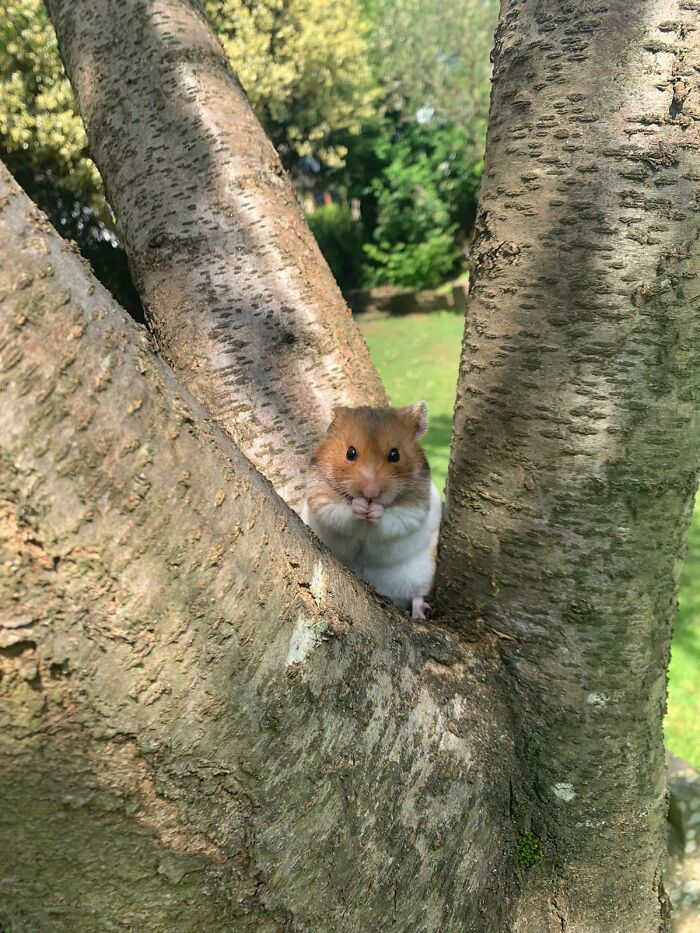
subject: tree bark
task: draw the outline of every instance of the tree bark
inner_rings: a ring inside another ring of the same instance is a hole
[[[697,15],[694,2],[556,3],[552,0],[506,0],[497,37],[494,95],[469,327],[465,339],[438,585],[442,617],[454,627],[412,625],[331,560],[156,357],[145,334],[129,322],[3,173],[0,177],[0,459],[2,578],[0,713],[0,918],[14,930],[149,929],[492,931],[658,932],[667,922],[660,873],[664,803],[661,720],[676,577],[697,471],[699,168]],[[167,142],[128,131],[122,154],[138,184],[166,153],[179,164],[174,129],[182,106],[187,127],[215,111],[212,88],[231,86],[189,5],[141,4],[143,41],[156,63],[134,62],[134,110],[125,91],[106,102],[102,91],[117,84],[107,45],[126,48],[125,27],[89,44],[92,27],[138,10],[134,0],[109,10],[53,2],[74,47],[84,101],[98,129],[144,115],[150,68],[165,80],[151,119]],[[162,241],[130,233],[149,258],[140,285],[151,295],[166,295],[176,281],[216,289],[238,226],[215,203],[233,204],[225,166],[220,177],[205,160],[208,138],[171,192],[156,185],[148,222]],[[174,197],[203,160],[206,180],[224,179],[214,195],[191,203],[198,232],[213,228],[206,261]],[[186,101],[174,94],[189,67]],[[241,380],[261,374],[251,362],[240,369]]]
[[[523,770],[524,795],[514,795],[514,818],[542,842],[544,857],[528,876],[517,931],[650,931],[664,928],[666,908],[660,876],[665,842],[665,778],[662,731],[670,637],[685,541],[697,481],[699,450],[698,392],[700,380],[700,6],[687,0],[559,2],[555,0],[505,0],[497,33],[489,135],[477,235],[473,250],[473,286],[462,356],[438,586],[443,611],[466,630],[499,633]]]
[[[502,931],[516,891],[508,776],[516,772],[505,709],[493,689],[495,654],[486,644],[475,647],[447,628],[415,626],[334,562],[159,361],[144,330],[129,320],[0,167],[0,561],[0,800],[0,925],[19,931],[179,930],[332,931]]]
[[[161,351],[179,377],[288,503],[298,507],[303,497],[303,477],[311,447],[326,428],[334,404],[384,404],[385,395],[362,338],[305,221],[292,188],[271,143],[267,140],[232,72],[219,42],[195,0],[47,0],[66,68],[77,97],[95,161],[101,173],[124,240],[136,283]]]

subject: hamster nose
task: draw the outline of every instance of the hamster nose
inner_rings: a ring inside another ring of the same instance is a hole
[[[362,485],[361,492],[363,497],[368,500],[378,498],[381,491],[378,483],[374,482],[367,482]]]

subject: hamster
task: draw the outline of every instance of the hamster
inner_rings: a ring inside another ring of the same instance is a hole
[[[384,595],[403,608],[410,608],[413,619],[424,619],[429,606],[424,600],[433,583],[441,509],[440,495],[431,480],[430,469],[419,439],[427,430],[427,407],[424,401],[403,408],[337,407],[326,435],[317,445],[312,454],[306,501],[301,517],[338,559]]]

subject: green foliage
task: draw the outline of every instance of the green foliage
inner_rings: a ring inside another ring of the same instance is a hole
[[[330,4],[323,0],[205,0],[205,7],[257,115],[289,169],[302,157],[313,157],[323,166],[330,168],[342,166],[347,147],[337,139],[341,135],[356,136],[373,111],[378,93],[368,59],[367,25],[357,0],[335,0]]]
[[[365,244],[364,249],[366,256],[372,261],[372,265],[366,264],[363,270],[364,280],[368,285],[393,284],[404,287],[427,288],[436,286],[454,267],[457,254],[454,240],[450,233],[437,233],[428,233],[423,242],[409,243],[381,241],[379,245]]]
[[[341,286],[389,282],[416,287],[434,285],[455,269],[463,241],[473,222],[478,190],[482,141],[476,113],[485,110],[488,67],[484,37],[490,30],[493,0],[459,0],[449,15],[435,0],[344,0],[329,5],[323,0],[204,0],[206,8],[256,112],[288,168],[295,170],[306,159],[316,159],[324,182],[361,201],[362,225],[355,224],[344,210],[321,210],[311,222]],[[109,275],[121,301],[133,305],[125,263],[115,252],[114,226],[96,167],[88,156],[85,132],[59,58],[54,32],[41,0],[8,0],[0,8],[0,156],[61,232],[77,241],[85,255],[90,255],[103,282]],[[478,88],[470,97],[456,93],[479,55]],[[447,93],[460,103],[448,111],[435,105]],[[362,251],[358,239],[361,231],[367,241]],[[462,44],[458,55],[453,46],[457,36]],[[424,125],[415,116],[422,108]]]
[[[454,232],[449,209],[439,190],[439,167],[434,165],[427,152],[422,146],[415,147],[412,137],[408,135],[392,144],[390,140],[382,140],[381,146],[385,148],[388,161],[382,174],[370,182],[369,190],[376,198],[378,206],[378,217],[375,233],[378,239],[394,243],[420,242],[428,231]]]
[[[65,237],[76,241],[98,276],[133,315],[139,317],[143,312],[131,281],[124,253],[116,247],[116,241],[111,232],[113,221],[103,193],[99,174],[88,153],[83,123],[76,111],[72,91],[60,61],[55,35],[41,0],[11,0],[0,8],[0,157],[30,196],[47,214],[58,231]]]
[[[519,836],[514,847],[514,855],[520,866],[525,869],[531,868],[541,859],[543,852],[540,841],[529,831]]]
[[[11,171],[34,171],[42,175],[58,188],[82,196],[86,203],[99,211],[105,211],[97,169],[87,154],[87,142],[82,121],[76,112],[73,96],[59,57],[55,35],[41,0],[10,0],[0,8],[0,153]]]
[[[463,131],[449,124],[432,124],[401,123],[392,135],[382,135],[376,141],[373,154],[375,177],[369,180],[364,190],[365,202],[372,201],[370,212],[374,221],[370,242],[364,246],[369,262],[365,264],[364,277],[369,284],[391,283],[411,287],[433,287],[455,268],[459,255],[460,241],[472,225],[476,210],[481,164],[474,162],[473,147]]]
[[[371,11],[373,26],[372,45],[376,69],[389,107],[412,120],[419,112],[461,127],[475,143],[478,153],[483,152],[490,91],[490,58],[499,6],[497,0],[452,0],[448,3],[431,0],[372,0],[366,10]]]
[[[456,269],[476,213],[490,91],[490,53],[498,12],[498,0],[457,0],[449,5],[432,0],[363,0],[363,9],[371,24],[371,56],[382,91],[383,110],[365,124],[361,140],[352,142],[339,185],[348,196],[360,198],[363,227],[367,238],[363,276],[365,284],[391,283],[415,287],[431,287]]]
[[[332,271],[337,282],[343,290],[357,286],[363,256],[362,245],[362,228],[347,206],[333,203],[321,207],[306,217],[322,252]]]

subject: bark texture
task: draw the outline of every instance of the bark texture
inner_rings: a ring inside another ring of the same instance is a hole
[[[334,404],[381,404],[386,398],[363,340],[306,223],[288,178],[230,69],[222,47],[195,0],[47,0],[62,55],[84,119],[91,148],[124,239],[136,283],[160,349],[180,379],[290,504],[300,504],[309,450],[328,425]]]
[[[491,115],[477,239],[473,251],[473,288],[463,349],[438,585],[443,609],[468,630],[500,632],[526,792],[514,798],[515,817],[541,841],[545,855],[529,874],[516,930],[638,933],[665,928],[666,907],[661,882],[666,792],[662,732],[670,635],[687,527],[697,481],[700,433],[700,6],[695,0],[587,1],[505,0],[496,37]]]
[[[506,710],[493,693],[495,652],[469,644],[452,630],[415,626],[335,563],[158,360],[145,331],[129,320],[0,167],[0,652],[0,923],[14,932],[119,930],[178,931],[503,931],[516,885],[508,775],[515,771]]]

